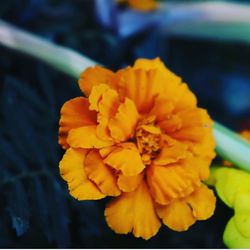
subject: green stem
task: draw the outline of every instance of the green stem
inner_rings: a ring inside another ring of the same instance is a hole
[[[216,150],[217,154],[221,156],[223,158],[231,162],[238,167],[244,170],[249,171],[250,171],[250,143],[249,143],[237,134],[220,124],[216,122],[215,123],[213,129],[214,130],[214,134],[216,141]]]
[[[59,46],[29,33],[16,28],[14,26],[10,25],[5,22],[0,20],[0,43],[12,49],[23,52],[47,63],[57,69],[77,79],[78,79],[81,71],[87,67],[97,64],[96,62],[70,49]],[[227,128],[215,122],[214,127],[214,133],[217,145],[216,148],[217,153],[223,158],[231,162],[243,170],[250,171],[250,143],[248,143],[235,133]]]
[[[82,70],[87,67],[96,65],[96,62],[86,57],[81,55],[75,51],[69,48],[63,47],[52,43],[44,39],[32,34],[17,28],[9,24],[4,21],[0,20],[0,44],[12,49],[19,51],[32,56],[47,63],[57,69],[75,78],[78,78]]]

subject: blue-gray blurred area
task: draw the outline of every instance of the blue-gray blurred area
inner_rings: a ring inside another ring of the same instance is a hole
[[[66,185],[59,176],[58,164],[63,154],[57,143],[59,112],[63,103],[71,98],[81,95],[75,80],[39,61],[23,54],[0,47],[0,190],[0,247],[9,248],[162,248],[224,248],[222,237],[225,225],[233,212],[218,200],[215,215],[207,221],[195,223],[187,232],[179,233],[170,230],[163,226],[157,236],[147,241],[129,236],[116,235],[106,225],[103,213],[105,204],[109,200],[79,202],[69,196]],[[162,58],[168,67],[182,77],[197,96],[200,106],[207,109],[214,119],[235,130],[250,129],[250,43],[245,38],[249,36],[250,30],[242,29],[237,33],[232,33],[228,25],[230,36],[223,40],[222,34],[218,37],[176,33],[168,33],[162,22],[162,12],[138,13],[138,21],[135,12],[125,6],[117,8],[111,0],[9,0],[0,2],[0,18],[28,31],[43,37],[55,43],[72,48],[115,70],[133,63],[136,58],[141,57],[153,58],[158,57]],[[248,6],[250,1],[233,1]],[[232,34],[239,35],[239,39],[232,38]],[[182,1],[187,4],[192,1]]]

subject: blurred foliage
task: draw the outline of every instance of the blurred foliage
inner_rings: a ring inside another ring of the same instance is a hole
[[[0,195],[2,203],[0,207],[2,218],[0,225],[1,230],[0,239],[0,247],[25,247],[56,246],[62,248],[70,246],[70,229],[72,225],[72,215],[76,216],[81,225],[88,228],[88,232],[94,235],[100,233],[98,228],[93,228],[92,222],[96,225],[100,223],[98,217],[98,210],[92,202],[83,203],[75,201],[68,196],[66,185],[62,185],[57,166],[61,156],[61,152],[57,143],[57,130],[60,107],[71,92],[72,97],[79,93],[72,83],[66,98],[60,80],[57,75],[38,63],[31,71],[32,62],[21,68],[19,62],[11,61],[18,58],[24,62],[23,56],[15,56],[7,59],[7,51],[1,55],[6,59],[4,67],[9,71],[15,71],[15,78],[7,73],[2,76],[0,113],[0,142],[1,169],[0,186],[2,191]],[[85,233],[83,238],[88,242],[89,236]],[[27,78],[31,79],[29,83],[22,81]],[[94,221],[86,220],[90,215]],[[28,241],[24,241],[28,235]],[[42,238],[37,243],[37,239]]]
[[[205,222],[195,224],[189,231],[182,233],[173,232],[165,227],[161,229],[159,234],[148,242],[128,236],[116,235],[109,229],[104,220],[103,211],[105,202],[78,202],[70,197],[65,184],[59,176],[58,163],[63,153],[57,143],[58,123],[60,108],[66,100],[80,95],[76,81],[24,55],[0,47],[1,54],[0,63],[0,154],[1,158],[0,177],[1,197],[0,247],[39,247],[116,248],[136,247],[151,248],[223,248],[222,235],[226,224],[232,212],[219,200],[214,217]],[[162,37],[158,31],[145,32],[124,40],[98,26],[92,11],[92,0],[76,0],[72,2],[65,0],[10,0],[0,2],[0,17],[5,20],[57,43],[74,49],[113,69],[130,64],[138,57],[153,57],[160,56],[173,71],[182,76],[199,98],[200,105],[207,108],[215,119],[234,129],[239,130],[250,126],[250,106],[249,102],[250,74],[249,67],[250,47],[239,43],[227,43],[188,39]]]

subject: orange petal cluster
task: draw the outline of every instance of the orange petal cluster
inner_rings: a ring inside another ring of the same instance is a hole
[[[62,107],[59,132],[59,143],[67,150],[60,163],[60,172],[62,177],[68,184],[70,194],[78,200],[97,200],[109,196],[114,197],[107,205],[105,212],[106,220],[111,229],[120,234],[125,234],[132,232],[134,236],[149,239],[157,233],[162,223],[175,231],[185,231],[197,220],[206,220],[213,214],[215,207],[215,195],[201,182],[208,178],[210,164],[215,155],[214,150],[215,144],[212,132],[212,122],[206,110],[197,107],[197,101],[195,96],[181,79],[165,67],[158,57],[154,60],[142,59],[137,60],[133,67],[127,67],[116,72],[97,66],[86,70],[81,74],[79,82],[80,89],[88,97],[77,97],[65,103]]]
[[[157,4],[156,0],[117,0],[118,3],[125,3],[129,5],[133,9],[145,12],[151,11],[156,9],[157,8]]]

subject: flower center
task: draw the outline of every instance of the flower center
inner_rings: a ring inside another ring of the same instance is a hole
[[[146,165],[150,165],[152,159],[156,158],[159,152],[160,147],[159,144],[160,140],[161,132],[160,128],[155,124],[155,116],[151,116],[139,122],[137,126],[135,135],[137,143],[137,146],[141,155],[143,163]]]

